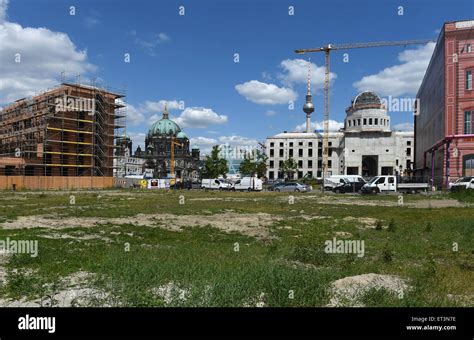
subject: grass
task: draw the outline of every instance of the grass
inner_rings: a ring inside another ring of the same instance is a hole
[[[39,253],[36,259],[26,254],[14,254],[5,265],[8,283],[0,287],[0,296],[16,299],[45,297],[60,288],[62,278],[79,271],[95,273],[90,286],[108,293],[108,304],[123,306],[235,306],[253,305],[262,298],[267,306],[325,306],[330,300],[329,289],[331,282],[344,277],[369,273],[392,274],[406,279],[411,288],[402,298],[383,290],[370,290],[361,301],[368,306],[454,306],[460,303],[447,298],[448,294],[469,296],[473,294],[474,270],[472,263],[474,247],[474,214],[472,206],[435,209],[421,209],[397,206],[397,195],[353,197],[349,199],[370,203],[394,202],[388,206],[337,204],[341,198],[348,200],[347,195],[321,197],[319,193],[295,195],[295,204],[289,204],[287,193],[241,193],[190,191],[169,192],[131,191],[118,190],[104,192],[32,192],[5,193],[0,195],[0,223],[14,220],[21,216],[45,215],[55,219],[70,217],[112,218],[123,217],[126,221],[85,228],[77,227],[51,231],[44,228],[18,229],[0,229],[0,239],[39,240]],[[190,227],[178,232],[152,226],[139,226],[128,223],[125,218],[139,214],[201,215],[212,222],[213,216],[229,211],[242,214],[266,213],[279,218],[269,227],[272,238],[260,239],[236,233],[226,233],[210,227]],[[324,242],[333,238],[336,232],[351,233],[349,239],[365,240],[365,257],[358,257],[354,254],[327,254],[324,250]],[[152,289],[171,283],[186,291],[186,299],[175,298],[169,305]],[[377,221],[374,228],[364,228],[348,216],[355,218],[371,218]],[[405,195],[405,202],[418,202],[421,196]],[[47,238],[52,232],[73,237],[55,239]],[[303,216],[323,216],[327,218],[308,219]],[[70,205],[70,195],[75,195],[75,205]],[[181,194],[185,199],[185,205],[178,204]],[[106,303],[98,299],[97,306]],[[459,246],[454,252],[454,243]]]

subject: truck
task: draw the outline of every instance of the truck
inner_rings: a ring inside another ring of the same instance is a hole
[[[393,192],[410,193],[427,192],[430,187],[428,183],[409,183],[399,182],[396,176],[387,176],[375,176],[361,188],[361,193],[370,193],[375,194],[383,192]]]
[[[227,190],[232,190],[233,186],[234,185],[230,182],[224,179],[219,179],[213,178],[215,179],[202,179],[201,184],[201,188],[204,189],[208,189]]]
[[[467,177],[462,177],[457,180],[449,185],[451,191],[457,191],[465,189],[474,189],[474,176],[465,176]]]
[[[261,191],[263,188],[263,183],[261,179],[254,177],[243,177],[235,182],[233,187],[232,190],[237,190],[256,191]]]

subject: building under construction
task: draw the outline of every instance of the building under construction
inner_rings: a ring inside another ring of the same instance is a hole
[[[0,113],[0,178],[6,180],[4,176],[41,177],[58,177],[58,182],[63,182],[60,177],[81,177],[74,187],[86,187],[91,186],[92,178],[101,177],[110,179],[110,181],[95,181],[94,187],[109,186],[101,183],[112,183],[113,169],[113,160],[115,156],[116,138],[124,134],[125,124],[124,93],[94,86],[70,83],[63,83],[57,87],[30,98],[23,98],[4,108]],[[47,185],[57,188],[62,185]],[[29,187],[19,183],[19,187]],[[89,177],[91,181],[87,181],[84,177]]]

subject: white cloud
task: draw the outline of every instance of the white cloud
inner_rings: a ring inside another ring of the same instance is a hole
[[[393,130],[402,131],[413,131],[414,129],[414,124],[409,122],[404,122],[406,123],[402,123],[396,124],[393,128]]]
[[[228,117],[224,115],[220,115],[215,112],[211,109],[202,107],[187,107],[180,115],[180,116],[174,119],[177,124],[183,127],[200,128],[207,128],[209,125],[222,124],[226,123],[228,121]]]
[[[134,43],[142,48],[151,56],[156,56],[157,49],[159,45],[169,41],[170,37],[165,33],[161,32],[150,37],[145,39],[139,36],[136,30],[132,30],[128,32],[127,31],[127,35],[133,37]]]
[[[198,136],[200,137],[194,137],[190,139],[190,143],[191,147],[199,147],[201,155],[205,155],[210,154],[211,150],[214,145],[218,145],[219,143],[216,139],[204,137]]]
[[[258,142],[257,140],[246,137],[236,135],[233,135],[229,136],[223,136],[219,137],[219,142],[222,144],[228,144],[231,146],[245,147],[246,146],[258,146]]]
[[[23,27],[19,24],[6,21],[8,1],[0,0],[0,65],[2,65],[2,71],[0,75],[0,103],[7,103],[25,97],[33,95],[40,91],[56,85],[61,72],[65,71],[67,75],[85,75],[96,70],[95,66],[87,62],[87,52],[78,50],[67,34],[52,31],[46,28]],[[20,57],[20,62],[16,62],[16,57]]]
[[[338,131],[339,129],[344,127],[344,123],[329,119],[329,131]],[[318,130],[323,130],[324,126],[323,121],[317,121],[315,122],[311,122],[311,131]],[[295,131],[299,132],[303,132],[306,131],[306,123],[302,123],[302,124],[296,126]]]
[[[279,87],[273,84],[266,83],[255,80],[253,80],[240,84],[236,85],[235,88],[239,94],[243,96],[248,100],[257,104],[265,104],[269,105],[282,104],[286,104],[290,101],[294,101],[297,97],[297,93],[289,88]]]
[[[138,125],[145,121],[145,117],[143,113],[132,105],[131,104],[127,104],[126,110],[127,114],[127,124],[136,125]]]
[[[415,49],[406,50],[398,54],[399,64],[384,69],[376,74],[365,76],[361,79],[352,85],[360,91],[372,90],[383,96],[397,96],[405,94],[414,96],[417,92],[421,83],[435,47],[435,43],[431,42],[423,46]]]
[[[280,66],[285,73],[278,75],[279,79],[287,86],[291,87],[295,84],[306,84],[308,77],[308,61],[303,59],[288,59],[281,61]],[[318,89],[322,89],[324,85],[324,78],[325,70],[324,66],[318,66],[314,63],[311,62],[311,84],[312,92],[314,92]],[[337,78],[336,74],[330,71],[330,80],[333,81]]]
[[[146,150],[145,149],[145,141],[146,135],[145,133],[137,132],[127,132],[128,136],[130,137],[132,141],[132,145],[133,149],[132,152],[135,152],[136,149],[139,145],[142,151]]]
[[[169,41],[170,39],[168,35],[164,33],[159,33],[158,37],[161,42]]]
[[[235,135],[231,135],[229,136],[221,136],[217,139],[205,137],[194,137],[190,139],[191,145],[199,147],[202,155],[209,155],[214,145],[220,145],[227,144],[231,147],[236,147],[244,149],[253,148],[258,147],[258,141],[247,137]]]
[[[267,116],[275,116],[276,114],[277,113],[273,110],[267,110],[265,114]]]
[[[183,109],[185,108],[179,104],[184,104],[184,102],[179,102],[175,100],[170,101],[164,100],[160,100],[158,101],[146,101],[141,105],[140,106],[140,110],[144,112],[159,112],[159,113],[163,112],[166,104],[167,104],[167,108],[168,110],[179,109]]]

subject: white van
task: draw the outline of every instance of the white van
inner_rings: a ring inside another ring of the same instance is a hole
[[[244,177],[239,180],[237,180],[234,184],[233,190],[238,190],[257,191],[261,191],[263,188],[263,183],[261,179],[254,177]]]
[[[359,182],[366,183],[366,181],[359,175],[333,175],[325,179],[325,181],[324,185],[325,189],[329,189],[330,190],[341,184],[345,184],[346,183],[345,179],[346,180],[352,183],[353,182]]]
[[[227,190],[231,190],[233,187],[232,183],[224,179],[202,179],[201,184],[201,188],[204,189],[210,189]]]

